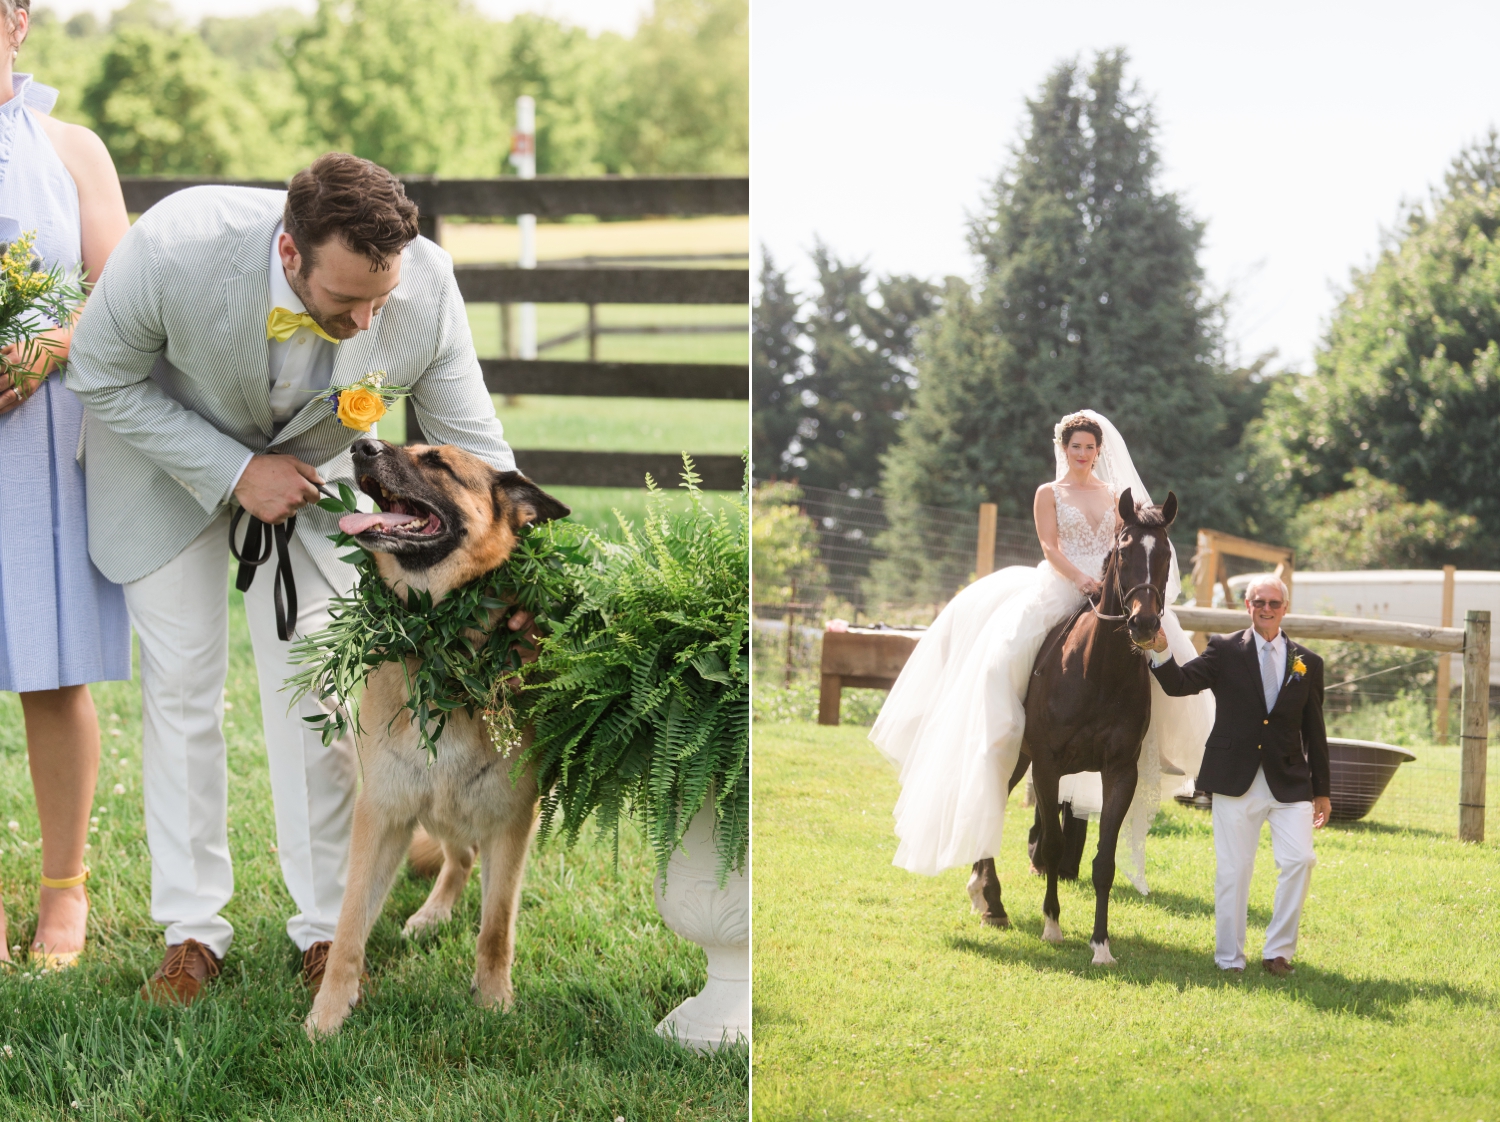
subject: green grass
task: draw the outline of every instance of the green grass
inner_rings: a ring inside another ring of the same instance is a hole
[[[211,996],[187,1010],[162,1010],[143,1003],[135,993],[164,952],[160,930],[149,918],[149,868],[140,801],[140,712],[138,683],[105,683],[94,690],[106,740],[92,847],[90,947],[78,969],[58,976],[0,975],[0,1046],[0,1119],[314,1119],[745,1118],[749,1109],[745,1052],[699,1058],[655,1037],[654,1022],[705,982],[704,955],[665,928],[653,908],[651,855],[635,835],[624,836],[617,870],[610,844],[589,839],[571,852],[551,843],[532,854],[518,926],[515,1009],[507,1014],[480,1011],[468,998],[478,914],[478,877],[473,878],[452,923],[410,944],[400,938],[400,924],[422,901],[429,885],[403,872],[368,945],[373,992],[335,1040],[312,1047],[300,1029],[310,1003],[298,980],[299,956],[283,930],[293,906],[280,878],[254,671],[239,594],[233,594],[228,709],[230,836],[238,889],[226,912],[238,933]],[[0,694],[0,819],[18,821],[19,829],[0,838],[0,863],[13,943],[29,944],[41,858],[17,698]]]
[[[1040,941],[1042,883],[1026,873],[1025,838],[1029,815],[1014,798],[1000,867],[1012,930],[984,929],[969,912],[964,869],[921,878],[890,866],[895,775],[858,728],[757,724],[755,735],[755,1098],[757,1119],[1185,1118],[1492,1119],[1500,1112],[1500,846],[1460,846],[1449,832],[1402,830],[1380,820],[1318,832],[1319,865],[1304,915],[1295,978],[1277,981],[1255,967],[1237,979],[1213,967],[1213,850],[1208,815],[1172,806],[1164,810],[1147,847],[1152,895],[1142,898],[1120,877],[1112,894],[1111,931],[1116,968],[1090,966],[1092,890],[1086,883],[1061,886],[1064,944],[1055,948]],[[1249,955],[1255,956],[1271,906],[1275,867],[1264,837],[1250,903]]]
[[[597,353],[599,361],[730,363],[747,364],[749,351],[749,314],[747,305],[630,305],[598,305],[595,318],[598,326],[739,325],[736,330],[698,334],[606,334],[599,336]],[[467,307],[476,349],[481,357],[501,357],[504,353],[501,304],[471,303]],[[584,327],[587,321],[586,304],[538,304],[537,309],[537,336],[540,343]],[[540,352],[543,360],[587,359],[587,340],[582,338]],[[518,330],[519,314],[514,312],[513,330]]]

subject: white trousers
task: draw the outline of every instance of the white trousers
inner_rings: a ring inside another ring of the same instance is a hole
[[[225,513],[168,564],[124,588],[127,606],[140,643],[143,698],[143,790],[148,844],[152,859],[152,917],[165,926],[168,946],[194,937],[222,958],[232,941],[233,927],[220,913],[235,889],[227,835],[227,767],[222,702],[228,664],[229,515]],[[352,736],[324,746],[319,733],[301,719],[324,711],[315,699],[305,698],[289,709],[283,682],[294,670],[288,659],[290,644],[277,639],[272,595],[275,553],[257,574],[245,602],[259,685],[282,875],[298,911],[287,923],[287,933],[300,950],[333,936],[344,889],[356,775]],[[298,596],[297,637],[321,628],[329,618],[329,598],[348,590],[335,590],[293,535],[290,557]]]
[[[1234,797],[1214,793],[1212,802],[1213,826],[1216,860],[1216,936],[1215,963],[1220,969],[1243,968],[1249,894],[1262,823],[1270,824],[1273,853],[1279,871],[1271,921],[1266,931],[1262,959],[1283,957],[1290,961],[1295,952],[1300,919],[1316,860],[1313,848],[1313,810],[1311,801],[1284,803],[1274,799],[1261,768],[1244,796]]]

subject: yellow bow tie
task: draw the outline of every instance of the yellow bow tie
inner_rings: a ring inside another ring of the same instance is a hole
[[[280,342],[285,342],[301,327],[307,327],[320,337],[330,342],[337,344],[340,340],[334,338],[321,328],[306,312],[296,313],[281,307],[274,307],[267,317],[267,338]]]

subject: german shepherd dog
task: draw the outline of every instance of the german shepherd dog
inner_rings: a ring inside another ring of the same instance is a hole
[[[452,711],[432,763],[418,743],[417,730],[407,710],[403,666],[387,662],[371,673],[362,702],[357,739],[363,782],[354,807],[346,889],[324,976],[305,1026],[310,1037],[336,1032],[359,999],[366,943],[418,824],[442,848],[442,866],[428,899],[404,926],[407,936],[447,919],[466,884],[477,854],[481,869],[482,904],[473,991],[481,1006],[509,1008],[513,997],[511,973],[516,916],[526,855],[536,827],[539,795],[533,772],[512,780],[510,763],[496,751],[482,718]],[[435,601],[507,560],[523,525],[567,516],[571,511],[517,472],[501,472],[453,446],[398,446],[363,438],[351,448],[358,487],[376,501],[381,513],[344,516],[340,526],[375,556],[379,577],[395,591],[426,590]]]

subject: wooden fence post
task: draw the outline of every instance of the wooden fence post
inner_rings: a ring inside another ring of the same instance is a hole
[[[1486,770],[1487,763],[1491,620],[1489,611],[1470,609],[1465,614],[1464,672],[1462,690],[1461,765],[1459,804],[1459,840],[1473,842],[1484,841],[1485,823]]]
[[[1451,655],[1444,654],[1439,657],[1437,667],[1435,726],[1437,742],[1447,744],[1449,735],[1449,712],[1451,688]],[[1452,565],[1444,565],[1440,620],[1440,626],[1447,628],[1452,626],[1454,602],[1456,567]]]
[[[981,503],[979,507],[979,521],[975,568],[976,578],[985,576],[994,571],[994,558],[997,527],[997,503]]]

